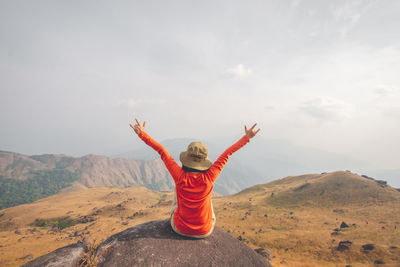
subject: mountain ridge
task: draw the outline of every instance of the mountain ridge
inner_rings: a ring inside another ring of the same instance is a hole
[[[400,194],[399,190],[388,185],[383,181],[374,179],[364,175],[360,175],[347,171],[333,171],[335,172],[316,174],[307,174],[296,176],[289,176],[261,185],[256,185],[241,191],[235,195],[244,195],[249,192],[259,195],[266,194],[265,200],[270,204],[276,206],[284,206],[291,207],[312,205],[317,206],[329,207],[347,204],[353,204],[366,205],[371,203],[385,202],[395,200],[400,200]]]
[[[174,188],[173,180],[156,152],[145,145],[134,154],[147,159],[148,160],[138,160],[122,158],[111,158],[103,155],[89,154],[78,158],[62,154],[26,155],[14,152],[0,151],[0,176],[22,180],[30,178],[37,170],[56,169],[64,169],[71,172],[80,171],[80,178],[67,188],[62,189],[62,192],[85,188],[106,186],[111,187],[124,187],[134,185],[143,185],[150,189],[161,190],[170,190]],[[254,184],[264,183],[279,173],[289,175],[300,169],[308,169],[304,163],[309,162],[315,163],[315,158],[320,156],[322,152],[319,152],[309,159],[303,159],[303,163],[292,161],[302,153],[303,149],[281,141],[269,143],[262,138],[255,146],[252,142],[234,154],[233,154],[214,185],[214,191],[220,194],[226,195],[235,193]],[[180,138],[182,139],[170,139],[164,142],[165,147],[169,150],[176,159],[180,152],[185,149],[186,144],[194,139]],[[222,152],[225,148],[223,145],[210,142],[210,157],[217,157],[216,151]],[[259,148],[271,145],[270,150],[260,156]],[[281,147],[287,147],[281,151],[278,151]],[[283,173],[278,169],[286,169]],[[333,158],[329,156],[325,161]],[[312,154],[315,152],[310,152],[306,155]],[[315,168],[320,170],[323,168]]]
[[[263,183],[283,177],[300,173],[316,173],[327,172],[337,170],[349,170],[388,181],[389,184],[400,188],[400,170],[375,170],[364,162],[352,158],[352,155],[345,155],[324,151],[319,149],[301,146],[284,139],[271,139],[260,136],[232,155],[216,183],[216,186],[220,186],[231,189],[223,194],[231,194],[236,193],[252,185]],[[201,140],[207,145],[210,159],[215,160],[220,154],[238,139],[230,137],[229,138],[211,139]],[[164,140],[160,142],[170,153],[178,163],[180,152],[186,150],[188,144],[192,141],[198,140],[193,138],[178,138]],[[143,144],[134,149],[124,153],[109,155],[114,158],[122,156],[127,158],[136,159],[154,159],[160,157],[153,149]]]
[[[117,187],[121,187],[133,185],[142,185],[147,186],[153,189],[166,190],[171,189],[172,183],[169,178],[169,174],[163,166],[161,160],[145,161],[137,161],[129,159],[114,159],[101,155],[90,154],[77,158],[60,154],[51,154],[35,155],[29,156],[13,152],[0,151],[0,175],[7,178],[23,180],[31,178],[32,174],[36,171],[54,169],[64,169],[73,172],[77,170],[81,170],[81,177],[78,182],[82,185],[88,187],[100,187],[104,186]]]

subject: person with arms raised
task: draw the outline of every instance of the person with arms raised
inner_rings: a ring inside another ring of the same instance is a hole
[[[146,121],[142,126],[136,118],[136,125],[130,124],[136,134],[148,145],[158,152],[166,167],[175,182],[175,197],[172,206],[170,220],[172,229],[178,234],[195,238],[203,238],[208,236],[212,233],[215,226],[216,218],[213,209],[211,195],[215,180],[216,180],[232,154],[247,144],[261,129],[255,130],[256,123],[249,129],[244,125],[245,133],[238,141],[223,152],[214,163],[208,157],[208,149],[205,144],[198,142],[194,142],[190,143],[186,151],[181,152],[180,157],[182,167],[179,166],[170,154],[164,147],[149,136],[145,131]]]

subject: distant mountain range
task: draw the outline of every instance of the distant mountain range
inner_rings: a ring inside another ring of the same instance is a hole
[[[95,155],[88,155],[78,158],[57,154],[50,154],[29,156],[17,153],[0,151],[0,209],[34,201],[60,192],[60,190],[65,191],[96,187],[113,187],[144,186],[153,190],[171,190],[174,186],[173,182],[160,159],[146,161],[142,161],[129,159],[113,159],[105,156]]]
[[[296,145],[286,140],[267,139],[258,136],[253,139],[244,147],[235,153],[228,162],[215,184],[215,190],[222,194],[231,194],[253,185],[269,182],[280,177],[309,173],[318,173],[339,170],[349,170],[370,176],[379,179],[387,180],[389,184],[395,187],[400,187],[400,169],[396,170],[374,170],[368,167],[368,165],[349,156],[336,154],[316,149]],[[114,158],[129,158],[137,160],[153,160],[159,158],[159,155],[151,148],[144,144],[141,148],[110,156]],[[171,154],[179,163],[179,154],[186,149],[189,143],[198,140],[186,138],[180,138],[178,139],[171,139],[160,142]],[[209,157],[215,161],[222,152],[240,138],[227,140],[202,140],[207,145],[209,152]]]
[[[78,158],[60,154],[49,154],[29,156],[17,153],[0,151],[0,177],[21,180],[30,179],[34,173],[41,170],[61,169],[66,170],[71,172],[80,171],[80,179],[74,183],[74,186],[87,187],[124,187],[133,185],[144,186],[150,189],[159,190],[170,190],[174,183],[169,179],[167,179],[169,174],[163,166],[161,160],[151,160],[147,161],[141,160],[121,159],[113,159],[105,156],[97,155],[88,155]]]
[[[92,154],[77,158],[61,154],[47,154],[30,156],[12,152],[0,151],[0,192],[6,190],[5,185],[13,189],[6,202],[0,203],[2,207],[29,202],[58,192],[60,188],[64,191],[96,187],[113,187],[144,186],[153,190],[170,190],[174,188],[174,183],[159,156],[153,149],[144,144],[141,148],[110,157]],[[319,173],[337,170],[349,170],[373,177],[378,180],[387,180],[389,184],[395,187],[400,187],[400,170],[369,170],[360,162],[347,157],[318,150],[299,146],[283,140],[271,140],[257,137],[231,157],[214,186],[214,192],[224,195],[232,194],[251,186],[268,182],[277,178],[304,173]],[[161,142],[179,164],[179,154],[195,139],[172,139]],[[214,161],[226,149],[238,140],[205,140],[209,150],[209,157]],[[23,194],[33,194],[37,197],[28,196],[27,201],[20,200],[16,203],[8,201],[14,199],[12,195],[21,195],[18,189],[25,190]],[[33,184],[37,188],[26,191],[23,187],[31,187],[33,183],[22,183],[12,182],[6,179],[21,181],[29,179],[39,179]],[[45,186],[54,174],[54,184],[52,180],[46,189]],[[63,181],[65,176],[67,181]]]

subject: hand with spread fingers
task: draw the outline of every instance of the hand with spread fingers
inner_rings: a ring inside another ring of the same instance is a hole
[[[256,122],[250,129],[249,128],[248,130],[246,125],[244,126],[245,128],[245,132],[249,139],[253,138],[260,130],[261,129],[256,130],[254,129],[257,124]]]
[[[136,123],[133,127],[131,123],[130,125],[131,127],[135,132],[135,133],[139,135],[140,133],[144,132],[146,123],[144,120],[143,125],[140,124],[137,118],[135,118]]]

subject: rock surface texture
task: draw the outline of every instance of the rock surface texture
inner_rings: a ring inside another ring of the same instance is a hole
[[[112,236],[99,245],[96,254],[96,261],[99,267],[123,267],[144,266],[148,267],[161,266],[244,266],[248,267],[255,266],[272,266],[267,260],[243,243],[233,237],[225,231],[215,226],[213,234],[206,238],[200,239],[185,237],[178,235],[172,230],[169,220],[158,220],[139,225],[128,229]],[[55,266],[72,267],[78,266],[81,259],[87,250],[87,246],[79,242],[78,243],[61,248],[25,264],[23,267],[51,267]]]
[[[24,267],[48,267],[69,266],[78,266],[80,260],[83,256],[87,250],[87,247],[82,243],[79,242],[77,243],[60,248],[50,253],[37,258],[34,260],[21,266]]]
[[[233,237],[225,231],[217,227],[214,230],[213,234],[206,238],[202,239],[195,239],[177,235],[172,229],[168,220],[161,220],[157,221],[153,221],[133,227],[112,236],[103,242],[98,248],[96,257],[100,266],[114,267],[135,266],[247,266],[272,266],[263,257],[259,255],[246,245]]]

